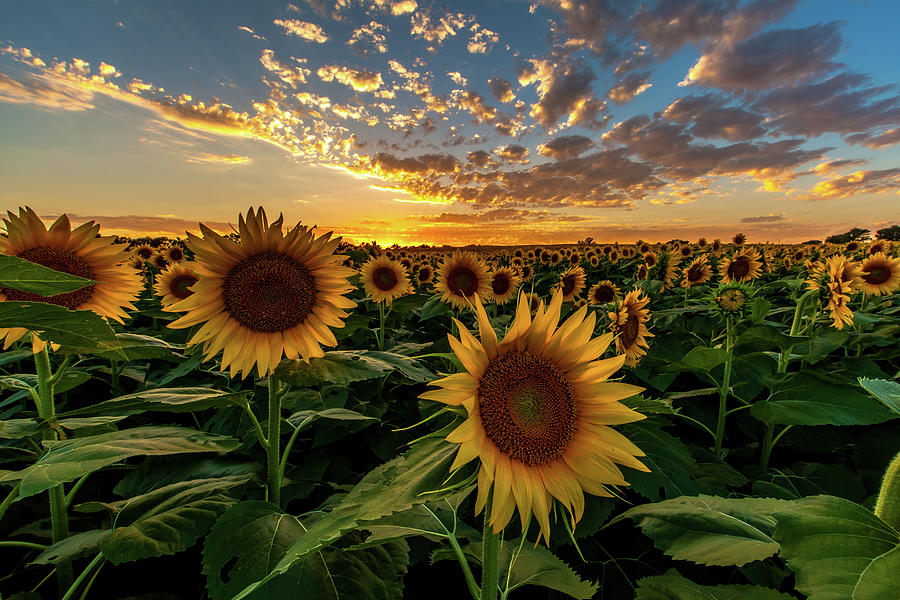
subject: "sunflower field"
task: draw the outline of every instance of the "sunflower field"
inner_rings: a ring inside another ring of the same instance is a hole
[[[28,207],[5,216],[0,257],[0,599],[457,599],[599,598],[604,599],[888,600],[900,597],[900,249],[886,241],[796,245],[755,244],[739,234],[729,241],[470,248],[392,247],[354,243],[250,209],[227,236],[205,227],[180,240],[104,238],[93,221],[74,228],[64,214],[49,226]]]

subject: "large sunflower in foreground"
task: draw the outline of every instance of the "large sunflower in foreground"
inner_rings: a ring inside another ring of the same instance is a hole
[[[55,270],[95,281],[95,283],[71,292],[50,296],[46,296],[0,287],[0,301],[19,301],[42,302],[71,309],[88,310],[121,323],[126,316],[125,309],[134,310],[132,302],[136,300],[142,287],[140,276],[126,264],[130,256],[123,245],[114,245],[112,237],[98,238],[99,226],[91,220],[72,230],[67,215],[62,215],[47,229],[37,214],[29,207],[19,208],[18,216],[9,211],[3,221],[8,235],[0,237],[0,253],[19,257]],[[4,349],[20,338],[27,332],[22,328],[0,329],[0,337],[5,338]],[[43,347],[37,340],[33,347],[37,351]]]
[[[892,258],[883,253],[876,253],[863,261],[861,265],[857,285],[865,293],[877,296],[891,293],[900,287],[900,258]]]
[[[628,485],[616,463],[643,471],[649,470],[636,458],[645,454],[610,426],[641,420],[643,416],[618,402],[644,390],[629,384],[605,381],[623,365],[624,356],[598,360],[611,342],[612,335],[591,339],[596,317],[584,307],[574,312],[558,329],[563,293],[556,291],[548,307],[541,303],[533,318],[524,293],[520,294],[515,320],[500,343],[478,298],[475,302],[480,336],[480,342],[459,322],[460,340],[448,335],[452,349],[466,370],[431,383],[441,389],[428,391],[420,397],[465,408],[468,418],[446,438],[460,446],[451,471],[479,458],[476,514],[484,508],[491,488],[493,492],[489,524],[499,533],[508,523],[517,507],[523,526],[534,513],[545,540],[549,542],[549,518],[554,498],[567,508],[574,526],[584,513],[584,492],[609,497],[608,485]]]
[[[461,309],[473,302],[476,295],[484,297],[489,293],[491,280],[487,266],[474,252],[456,250],[451,257],[443,261],[438,271],[437,280],[434,286],[436,291],[442,294],[441,300],[446,303],[450,303],[453,307]]]
[[[645,308],[649,301],[649,298],[641,298],[641,290],[636,289],[627,293],[622,301],[618,303],[614,311],[607,313],[610,320],[610,328],[616,336],[616,345],[617,351],[626,357],[626,364],[633,367],[646,353],[645,348],[649,347],[646,338],[655,336],[647,330],[646,324],[650,319],[650,312]]]
[[[246,216],[239,215],[239,242],[222,237],[200,223],[203,238],[188,233],[188,245],[195,255],[200,281],[192,287],[194,294],[165,310],[187,313],[168,326],[176,328],[185,328],[204,323],[188,342],[189,345],[202,344],[205,357],[210,358],[222,351],[222,369],[230,369],[232,378],[239,372],[245,377],[256,367],[260,376],[271,373],[283,357],[308,359],[325,355],[319,344],[334,346],[337,342],[330,328],[343,326],[341,319],[348,315],[343,309],[355,307],[355,303],[342,295],[352,290],[347,279],[354,271],[341,265],[346,256],[332,254],[342,238],[331,239],[331,232],[317,238],[309,227],[297,225],[284,236],[281,230],[283,216],[270,225],[262,207],[256,213],[251,207]]]
[[[384,254],[377,257],[370,258],[360,269],[360,274],[364,289],[374,302],[384,302],[387,306],[391,305],[392,300],[401,296],[412,290],[407,270],[400,262],[393,260]]]

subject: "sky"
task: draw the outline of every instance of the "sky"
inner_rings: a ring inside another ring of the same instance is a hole
[[[76,224],[93,218],[107,234],[182,236],[200,222],[224,232],[252,205],[357,242],[497,245],[571,243],[583,239],[626,242],[729,237],[741,230],[750,242],[799,243],[859,226],[874,230],[900,222],[900,72],[896,53],[900,5],[896,0],[548,0],[537,1],[307,0],[288,2],[11,0],[3,3],[0,38],[0,200],[7,211],[26,204],[48,219],[65,212]]]

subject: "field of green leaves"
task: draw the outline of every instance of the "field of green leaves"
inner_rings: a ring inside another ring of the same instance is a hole
[[[791,246],[755,245],[744,240],[476,249],[394,248],[345,244],[250,214],[233,235],[221,237],[207,230],[186,240],[98,240],[95,229],[70,229],[67,220],[41,232],[23,211],[6,219],[0,254],[0,450],[0,596],[4,599],[342,599],[527,598],[820,600],[888,600],[900,594],[900,260],[888,243]],[[530,368],[494,381],[507,349]],[[608,398],[600,408],[586,401],[589,389]],[[581,430],[595,432],[569,460]],[[499,418],[487,399],[506,402]],[[572,399],[570,423],[558,414]]]

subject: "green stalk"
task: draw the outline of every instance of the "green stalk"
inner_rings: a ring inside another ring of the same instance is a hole
[[[379,334],[376,336],[378,344],[378,350],[383,352],[384,348],[385,326],[385,317],[384,302],[378,302],[379,310]]]
[[[487,501],[484,510],[483,537],[482,570],[482,580],[480,600],[497,600],[499,589],[498,585],[499,575],[500,534],[494,533],[492,526],[489,524],[491,513],[493,490],[488,493]]]
[[[19,489],[21,484],[20,480],[1,503],[0,501],[0,521],[1,521],[7,510],[12,503],[18,496]]]
[[[875,508],[875,515],[894,528],[900,530],[900,452],[891,461],[885,473]]]
[[[717,458],[721,458],[725,429],[725,424],[727,413],[727,398],[730,385],[730,381],[733,361],[733,331],[732,318],[730,315],[726,317],[726,360],[724,368],[723,380],[719,390],[719,399],[718,416],[715,435],[715,446],[714,453]]]
[[[458,561],[462,569],[470,594],[474,600],[479,600],[481,593],[470,567],[467,559],[455,535],[457,524],[457,518],[456,511],[453,512],[453,530],[449,530],[440,519],[425,504],[421,505],[431,514],[435,521],[444,531]]]
[[[280,507],[281,476],[280,459],[281,392],[281,385],[273,372],[268,378],[268,395],[269,401],[268,414],[267,463],[267,500]]]
[[[93,560],[89,563],[70,587],[68,587],[67,591],[61,600],[70,600],[84,581],[97,566],[103,562],[103,553],[98,553]]]
[[[55,420],[55,408],[53,390],[53,383],[48,350],[46,345],[41,351],[34,354],[35,365],[38,382],[38,395],[39,401],[37,408],[39,418],[52,425]],[[62,484],[49,489],[52,538],[54,544],[60,542],[69,536],[69,530],[65,495]],[[71,561],[60,562],[57,568],[57,579],[60,590],[69,589],[74,576]],[[45,441],[57,439],[57,433],[51,426],[43,430],[42,437]]]

